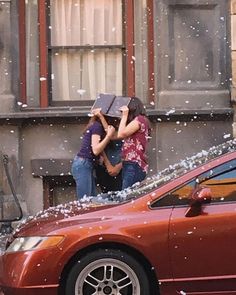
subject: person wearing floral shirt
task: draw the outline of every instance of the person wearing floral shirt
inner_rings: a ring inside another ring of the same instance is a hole
[[[148,139],[150,136],[150,130],[149,121],[146,115],[145,109],[140,99],[136,97],[132,97],[130,102],[128,106],[124,106],[120,108],[122,115],[118,130],[118,138],[123,138],[122,155],[122,189],[132,186],[134,183],[142,181],[146,177],[148,169],[147,155],[146,155]]]

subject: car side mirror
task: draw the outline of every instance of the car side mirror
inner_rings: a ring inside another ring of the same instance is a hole
[[[185,217],[192,217],[200,215],[202,211],[202,205],[205,204],[210,203],[212,199],[212,192],[210,188],[203,187],[199,187],[193,191],[190,196],[190,206],[187,210],[185,214]]]

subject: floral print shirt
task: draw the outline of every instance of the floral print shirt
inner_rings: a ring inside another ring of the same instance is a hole
[[[123,145],[122,148],[122,157],[123,161],[126,161],[137,162],[140,167],[141,167],[143,171],[147,173],[148,167],[146,152],[147,145],[148,139],[148,122],[146,117],[141,115],[139,115],[133,120],[137,120],[140,126],[139,130],[130,136],[124,139]]]

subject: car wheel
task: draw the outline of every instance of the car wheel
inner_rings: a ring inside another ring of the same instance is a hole
[[[148,279],[143,267],[132,257],[124,252],[118,250],[108,249],[101,249],[97,251],[89,253],[74,265],[68,275],[66,283],[65,292],[66,295],[138,295],[150,295]]]

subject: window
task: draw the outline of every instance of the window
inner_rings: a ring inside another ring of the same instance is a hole
[[[114,93],[122,96],[123,76],[122,60],[124,51],[123,41],[122,26],[123,22],[122,17],[122,0],[104,0],[100,1],[94,0],[50,0],[50,47],[51,69],[52,100],[57,101],[80,100],[88,100],[95,99],[99,93]]]
[[[188,205],[189,203],[189,199],[188,199],[195,186],[196,182],[195,180],[189,182],[188,183],[183,185],[176,190],[173,191],[164,196],[160,199],[155,202],[151,207],[153,208],[166,207],[170,206],[174,206],[178,205],[179,206]]]
[[[20,100],[25,106],[45,108],[49,106],[68,105],[90,106],[99,93],[112,93],[118,95],[130,96],[135,95],[140,97],[145,104],[154,100],[154,62],[153,39],[153,2],[149,0],[136,1],[132,0],[46,0],[18,0],[20,52]]]
[[[72,177],[72,176],[67,175],[65,176],[44,176],[43,178],[44,200],[44,208],[46,209],[50,207],[59,205],[60,204],[64,204],[76,200],[76,194],[75,183]]]

